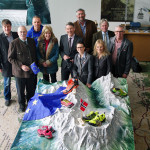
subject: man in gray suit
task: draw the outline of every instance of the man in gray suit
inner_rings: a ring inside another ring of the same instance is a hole
[[[114,36],[115,35],[113,31],[108,30],[109,24],[107,20],[108,19],[101,19],[100,24],[100,31],[96,33],[93,34],[92,42],[92,46],[94,49],[95,42],[99,39],[101,39],[106,42],[106,46],[108,50],[109,47],[109,44],[110,38]]]
[[[128,75],[131,67],[131,63],[133,50],[133,43],[124,37],[124,27],[120,25],[116,27],[115,28],[115,36],[110,39],[110,47],[109,47],[111,55],[112,55],[112,74],[116,77],[128,78],[127,77]]]
[[[83,41],[82,38],[76,35],[75,34],[75,28],[73,23],[72,22],[68,22],[66,25],[66,30],[67,34],[61,36],[60,41],[60,45],[59,49],[62,60],[61,67],[61,80],[68,80],[69,78],[70,73],[73,78],[72,69],[73,65],[73,61],[74,57],[77,52],[76,47],[77,42],[82,41]]]
[[[5,105],[8,106],[10,105],[11,95],[11,86],[10,88],[11,82],[12,70],[12,66],[8,61],[8,53],[9,43],[13,41],[14,39],[18,37],[18,34],[16,32],[12,32],[11,29],[11,24],[10,20],[6,19],[5,19],[3,20],[2,21],[2,25],[3,31],[0,35],[0,72],[1,72],[4,79],[4,91]]]

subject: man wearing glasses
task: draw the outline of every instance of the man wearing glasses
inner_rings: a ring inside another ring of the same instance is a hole
[[[116,27],[115,28],[115,36],[110,39],[110,47],[109,47],[111,55],[112,55],[112,61],[113,65],[112,70],[112,74],[115,76],[113,77],[118,77],[127,78],[128,75],[130,70],[132,57],[133,51],[133,43],[124,37],[124,27],[120,25]]]

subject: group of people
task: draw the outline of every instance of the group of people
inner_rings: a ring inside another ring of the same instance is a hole
[[[127,78],[130,70],[131,61],[133,50],[133,44],[128,40],[124,37],[124,28],[120,25],[116,27],[114,32],[108,30],[109,24],[106,19],[102,19],[100,23],[100,27],[101,31],[97,32],[97,28],[94,22],[90,20],[85,19],[85,12],[83,9],[79,9],[75,12],[78,19],[75,23],[69,22],[66,25],[66,34],[60,37],[60,42],[58,45],[58,41],[54,34],[51,26],[48,25],[42,26],[40,17],[36,16],[33,17],[32,22],[33,25],[29,31],[23,26],[18,27],[18,34],[11,31],[11,23],[8,19],[4,19],[2,22],[3,31],[0,35],[0,71],[4,78],[4,89],[5,105],[9,106],[11,102],[11,88],[10,90],[11,77],[14,76],[16,81],[16,85],[18,97],[19,109],[21,112],[25,112],[25,105],[34,94],[35,92],[37,81],[37,75],[33,73],[33,72],[30,66],[34,61],[36,63],[43,75],[43,79],[49,82],[51,81],[53,83],[57,81],[56,74],[58,70],[58,66],[57,61],[60,55],[62,59],[61,68],[61,80],[68,80],[70,75],[74,78],[77,78],[85,85],[90,88],[93,81],[102,76],[106,75],[110,72],[116,77],[120,77]]]

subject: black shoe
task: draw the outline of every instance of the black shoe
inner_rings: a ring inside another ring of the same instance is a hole
[[[20,104],[19,111],[20,112],[25,112],[25,106],[21,105]]]
[[[5,106],[9,106],[10,104],[10,100],[5,100]]]

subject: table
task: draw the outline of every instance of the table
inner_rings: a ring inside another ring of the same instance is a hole
[[[135,56],[136,57],[138,61],[150,61],[150,33],[145,33],[141,31],[142,32],[128,32],[126,29],[125,33],[125,37],[129,40],[133,42],[133,56]]]

